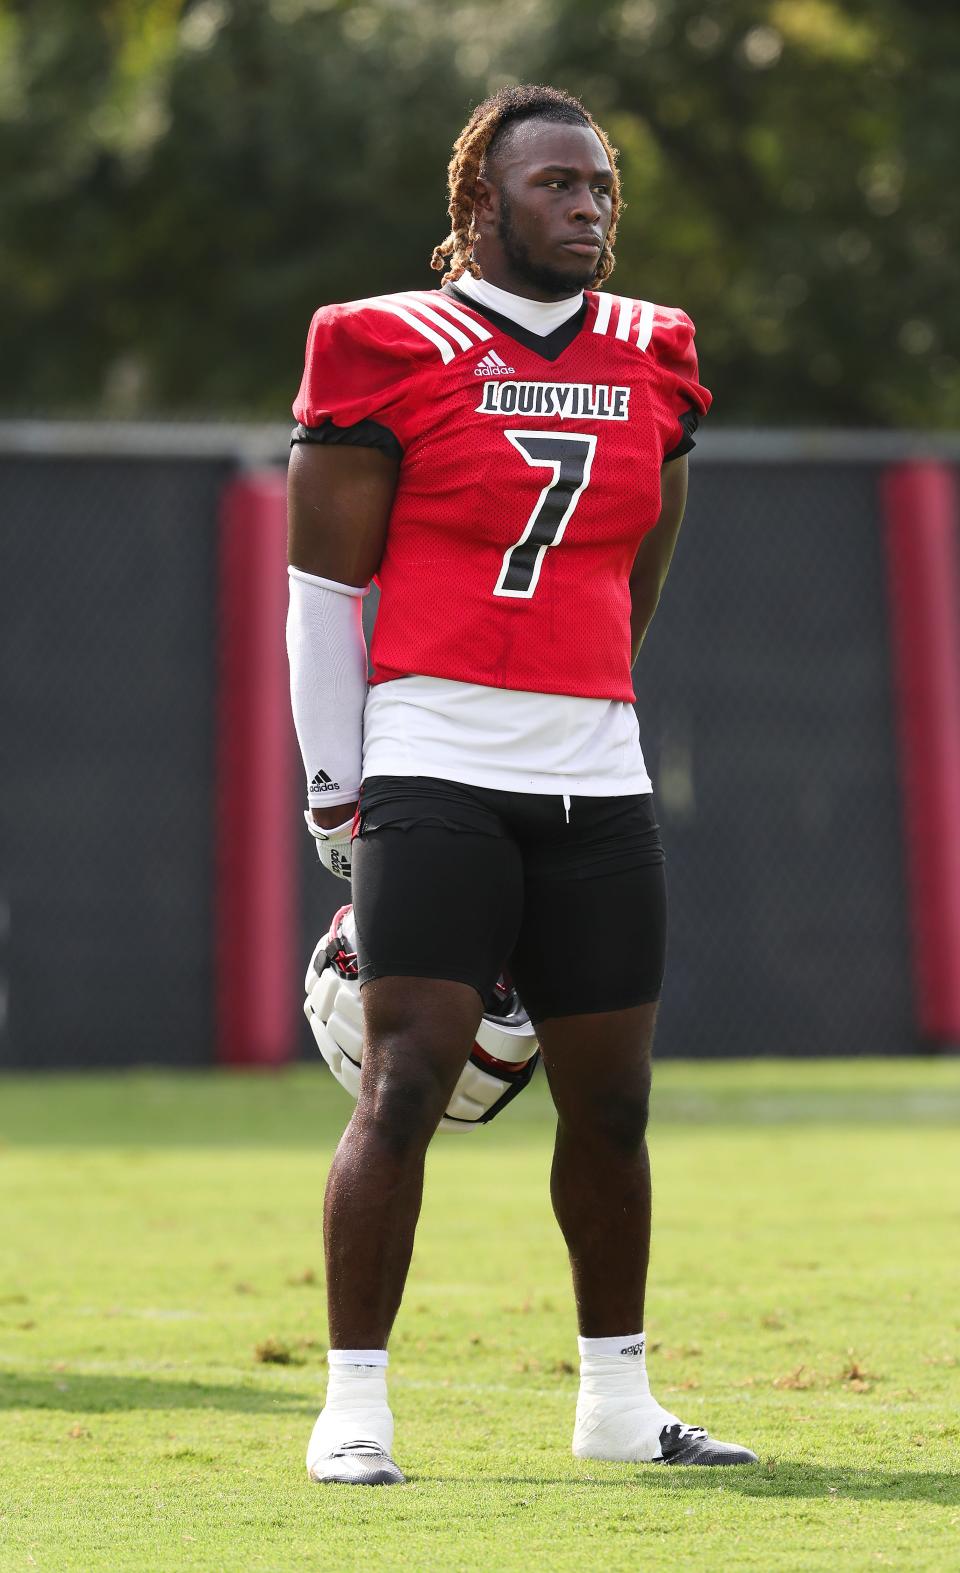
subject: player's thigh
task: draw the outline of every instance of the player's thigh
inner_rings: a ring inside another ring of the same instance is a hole
[[[454,784],[432,783],[429,791],[418,777],[392,790],[385,778],[374,778],[373,790],[361,797],[359,829],[353,848],[353,899],[357,926],[360,985],[390,977],[436,979],[469,985],[485,1001],[514,945],[521,920],[524,875],[519,851],[495,815]]]
[[[375,1108],[380,1121],[402,1132],[401,1147],[423,1127],[432,1132],[448,1103],[474,1045],[482,1013],[482,1001],[473,986],[451,980],[428,977],[387,975],[370,981],[363,990],[364,1041],[359,1102]]]
[[[538,1024],[552,1017],[575,1017],[622,1011],[653,1004],[660,998],[666,954],[667,910],[665,866],[651,798],[644,796],[598,804],[596,799],[574,801],[570,838],[558,835],[552,845],[535,849],[524,857],[524,914],[510,966],[531,1020]]]
[[[561,1124],[569,1131],[586,1138],[601,1135],[628,1149],[643,1136],[646,1126],[651,1080],[652,1047],[658,1003],[652,1002],[619,1011],[551,1017],[540,1023],[537,1029],[545,1072]]]

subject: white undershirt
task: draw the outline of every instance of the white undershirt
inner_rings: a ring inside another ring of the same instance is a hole
[[[643,759],[635,711],[628,702],[512,690],[417,675],[380,683],[369,690],[364,711],[363,775],[429,776],[503,790],[570,796],[612,796],[648,793],[653,789]],[[541,337],[555,330],[581,309],[583,293],[559,302],[541,302],[513,295],[465,272],[457,282],[458,290]]]
[[[529,331],[543,337],[564,324],[581,308],[584,296],[582,292],[560,301],[540,301],[517,296],[501,289],[482,279],[476,279],[467,271],[456,282],[456,288],[490,309],[516,322]]]

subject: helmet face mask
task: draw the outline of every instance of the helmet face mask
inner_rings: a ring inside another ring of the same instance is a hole
[[[445,1131],[467,1131],[490,1121],[525,1088],[534,1073],[539,1056],[537,1037],[510,977],[503,973],[488,996],[473,1048],[438,1128]],[[363,1029],[355,925],[351,906],[344,906],[335,915],[328,930],[315,949],[306,973],[304,1010],[321,1053],[336,1080],[356,1099],[359,1094],[363,1040]]]

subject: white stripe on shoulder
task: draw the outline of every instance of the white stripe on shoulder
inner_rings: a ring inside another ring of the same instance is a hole
[[[399,318],[433,344],[439,351],[445,365],[454,358],[456,352],[449,339],[436,332],[424,321],[389,297],[377,297],[369,301],[370,306],[389,312]],[[449,332],[454,332],[445,323]]]
[[[601,334],[606,333],[609,324],[614,296],[600,292],[597,298],[597,312],[593,328],[593,332]]]
[[[416,313],[443,331],[463,350],[471,348],[473,341],[437,311],[433,309],[433,305],[412,292],[408,292],[388,297],[392,302]]]
[[[420,292],[417,296],[417,300],[423,300],[425,304],[451,317],[465,328],[479,342],[483,342],[493,337],[490,331],[472,318],[439,290],[430,292]]]
[[[637,341],[639,348],[645,351],[648,347],[653,334],[655,306],[651,301],[640,301],[641,309],[638,328]]]
[[[625,341],[629,338],[632,322],[633,308],[634,303],[632,299],[618,296],[619,313],[616,330],[616,338]]]

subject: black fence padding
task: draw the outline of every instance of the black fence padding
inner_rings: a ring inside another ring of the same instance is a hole
[[[865,466],[710,465],[693,458],[688,512],[665,596],[635,671],[641,732],[655,786],[668,859],[670,926],[667,978],[658,1032],[659,1053],[683,1056],[888,1054],[913,1048],[908,940],[877,471]]]
[[[668,857],[671,935],[657,1050],[662,1056],[893,1054],[914,1047],[877,470],[867,465],[724,464],[693,455],[689,507],[671,577],[636,673],[642,738],[655,785]],[[213,1052],[212,937],[217,504],[233,466],[224,460],[0,458],[0,698],[0,1067],[210,1063]],[[309,952],[350,889],[321,870],[305,830],[301,842],[302,934],[290,987],[298,992]],[[299,1050],[317,1054],[304,1021]],[[602,935],[584,937],[583,966]]]
[[[4,458],[0,464],[0,713],[4,741],[0,894],[8,918],[0,956],[6,991],[5,1019],[0,1035],[0,1065],[26,1067],[209,1062],[212,1052],[212,925],[216,509],[229,466],[218,462]]]

